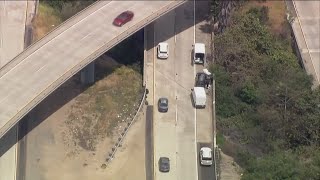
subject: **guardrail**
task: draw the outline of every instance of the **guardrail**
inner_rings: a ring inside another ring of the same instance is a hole
[[[21,109],[17,112],[15,116],[10,119],[0,130],[0,138],[11,128],[23,117],[30,111],[45,98],[71,77],[81,70],[83,68],[93,61],[98,57],[113,47],[117,44],[131,35],[136,32],[143,27],[149,24],[159,17],[177,7],[187,1],[174,1],[169,4],[156,11],[157,12],[152,12],[149,16],[137,23],[131,26],[125,31],[110,41],[105,43],[105,45],[101,47],[93,53],[73,67],[60,76],[57,80],[53,82],[34,98]],[[18,57],[27,57],[27,55],[22,53]],[[0,69],[0,78],[4,72]],[[35,48],[36,44],[35,44],[29,48]],[[87,13],[86,11],[82,13]],[[7,68],[11,65],[8,65]],[[54,31],[52,34],[56,32]]]
[[[213,150],[214,164],[214,168],[215,180],[218,180],[219,178],[219,173],[217,170],[217,162],[219,159],[220,158],[216,155],[219,154],[219,149],[216,142],[216,120],[215,101],[215,76],[214,76],[212,81],[212,85],[211,89],[212,93],[212,117],[213,135]],[[210,21],[211,33],[210,51],[212,60],[211,59],[212,65],[214,62],[214,23],[214,18],[212,14]]]
[[[135,115],[130,122],[127,123],[127,127],[125,127],[123,132],[119,135],[121,135],[118,139],[114,147],[112,147],[111,151],[108,155],[108,158],[106,159],[107,163],[107,165],[114,159],[115,153],[116,153],[118,148],[122,145],[122,143],[128,132],[133,123],[136,119],[137,116],[144,104],[146,96],[146,88],[144,85],[144,92],[139,106],[137,110]]]

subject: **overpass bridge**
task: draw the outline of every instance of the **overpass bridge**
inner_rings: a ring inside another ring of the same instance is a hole
[[[28,48],[0,69],[0,138],[22,118],[46,97],[67,80],[102,54],[107,51],[126,38],[164,14],[186,2],[185,0],[179,1],[150,1],[99,1],[79,13],[62,24],[39,41]],[[113,19],[119,14],[126,10],[132,10],[135,14],[133,20],[122,27],[116,27],[112,25]]]

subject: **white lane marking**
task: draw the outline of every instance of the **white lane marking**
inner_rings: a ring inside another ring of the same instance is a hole
[[[197,152],[197,126],[196,122],[197,123],[196,119],[197,115],[196,117],[197,111],[195,107],[194,109],[195,113],[194,117],[195,131],[195,136],[194,134],[195,141],[194,139],[195,143],[194,142],[195,146],[195,157],[196,161],[195,165],[196,173],[196,180],[198,180],[198,174],[197,157],[198,157]],[[195,11],[195,5],[196,1],[194,0],[193,1],[193,7],[194,5],[193,12],[193,29],[194,33],[193,31],[194,43],[192,44],[195,44],[196,29],[195,24],[196,26],[195,16],[196,12]],[[196,67],[194,63],[194,78],[196,74]]]

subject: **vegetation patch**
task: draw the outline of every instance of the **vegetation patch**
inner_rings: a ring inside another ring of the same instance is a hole
[[[76,98],[69,114],[68,120],[66,122],[75,143],[84,149],[94,151],[98,141],[108,136],[111,137],[115,132],[116,128],[122,125],[123,126],[131,121],[139,105],[143,93],[141,75],[132,69],[125,66],[114,69],[114,72],[106,77],[98,81]],[[119,130],[123,132],[123,128]]]
[[[35,42],[42,38],[43,37],[49,32],[57,26],[62,22],[61,18],[59,16],[57,11],[48,5],[43,3],[40,3],[38,8],[38,13],[32,23],[34,28],[33,37],[33,41]]]
[[[44,0],[39,2],[38,12],[33,22],[32,22],[34,30],[33,37],[33,42],[37,41],[43,37],[49,32],[55,28],[61,23],[77,13],[94,2],[96,1],[92,0],[80,1],[76,0]]]
[[[240,165],[246,170],[242,179],[315,179],[320,174],[319,161],[320,156],[319,151],[320,143],[319,139],[320,131],[320,89],[311,90],[312,80],[299,65],[298,60],[291,47],[292,36],[279,36],[277,28],[269,26],[275,22],[271,17],[271,11],[267,8],[279,5],[277,1],[270,1],[262,3],[256,2],[249,2],[233,14],[230,25],[225,32],[215,37],[215,65],[210,68],[215,73],[216,81],[217,121],[218,128],[225,138],[219,138],[222,144],[222,150],[228,154],[235,156]],[[280,32],[288,30],[286,26],[281,26]],[[279,16],[279,24],[283,21],[283,17]],[[309,169],[313,170],[312,174]]]

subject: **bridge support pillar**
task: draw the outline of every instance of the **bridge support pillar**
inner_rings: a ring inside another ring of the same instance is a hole
[[[81,70],[81,83],[86,85],[89,84],[93,84],[95,79],[94,80],[95,74],[94,70],[95,70],[94,62],[91,62],[91,63],[87,65],[84,69]]]

